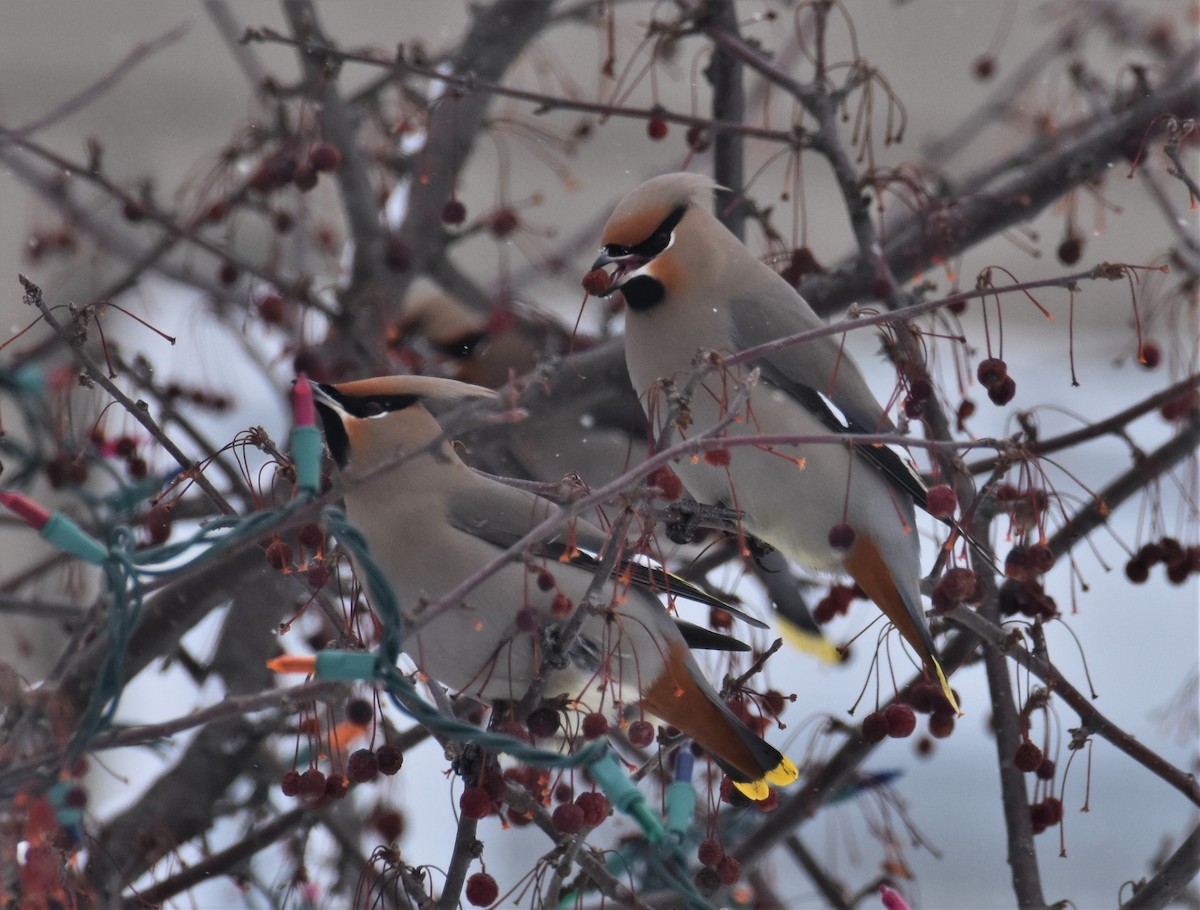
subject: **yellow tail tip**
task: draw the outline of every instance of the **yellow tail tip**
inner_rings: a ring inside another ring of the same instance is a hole
[[[276,673],[296,673],[308,675],[314,674],[316,670],[316,658],[311,656],[283,655],[267,661],[266,665],[269,670]]]
[[[783,757],[780,764],[766,774],[765,777],[766,782],[778,786],[787,786],[795,782],[798,778],[799,774],[798,769],[790,759]]]
[[[733,781],[733,786],[750,799],[756,801],[760,801],[766,799],[769,795],[770,789],[765,780],[760,779],[755,781],[745,782]]]
[[[933,666],[943,693],[952,708],[958,716],[962,716],[963,713],[955,698],[952,690],[939,664],[936,660],[931,658],[930,662]]]
[[[781,633],[790,645],[797,650],[814,656],[826,663],[833,664],[840,664],[845,660],[845,656],[832,642],[820,635],[801,628],[787,620],[781,620],[778,625]]]

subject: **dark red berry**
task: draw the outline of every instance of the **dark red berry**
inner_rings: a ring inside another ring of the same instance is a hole
[[[172,525],[171,509],[163,505],[156,505],[146,515],[144,522],[150,544],[159,545],[166,542],[170,537]]]
[[[947,599],[951,603],[957,604],[968,600],[975,594],[977,579],[973,570],[963,567],[949,569],[934,589],[941,592]]]
[[[518,217],[511,209],[503,208],[493,214],[488,223],[488,229],[498,240],[506,237],[515,231],[519,225]]]
[[[309,586],[315,590],[319,590],[325,587],[329,583],[331,576],[331,571],[328,565],[323,562],[316,562],[311,564],[306,576],[306,580]]]
[[[552,573],[543,569],[538,569],[536,577],[536,583],[539,590],[546,592],[553,590],[556,585],[555,579]]]
[[[368,822],[386,843],[393,843],[397,841],[405,830],[404,816],[397,810],[379,807],[369,815]]]
[[[914,400],[919,401],[924,401],[928,399],[932,396],[933,388],[929,380],[922,378],[917,378],[911,382],[909,389],[909,397]]]
[[[467,900],[471,905],[481,907],[489,906],[495,902],[499,895],[499,888],[494,878],[485,872],[479,872],[471,875],[467,880],[465,888],[465,895]],[[525,823],[529,823],[526,818]]]
[[[660,467],[647,476],[647,484],[657,489],[659,497],[668,501],[676,501],[683,495],[683,483],[676,474],[667,467]]]
[[[842,522],[834,525],[829,531],[828,538],[829,544],[832,548],[840,550],[846,550],[850,548],[854,542],[855,538],[855,530],[850,524]]]
[[[608,817],[610,810],[609,802],[603,794],[598,792],[583,792],[576,799],[576,805],[582,810],[585,826],[593,828],[599,826]]]
[[[1055,557],[1049,547],[1044,544],[1039,543],[1029,546],[1027,553],[1027,557],[1031,571],[1039,575],[1044,574],[1050,570],[1055,563]]]
[[[945,700],[939,685],[928,682],[920,682],[913,686],[908,695],[908,702],[915,712],[929,714],[944,704]]]
[[[1060,262],[1065,265],[1073,265],[1080,260],[1083,250],[1083,239],[1073,233],[1069,233],[1060,243],[1056,250],[1056,254]]]
[[[281,780],[281,789],[284,795],[290,797],[296,796],[299,792],[301,780],[301,774],[297,771],[293,769],[283,773]]]
[[[349,787],[349,780],[346,776],[339,774],[334,774],[327,777],[326,781],[325,796],[332,800],[342,799],[348,791]]]
[[[1054,760],[1044,757],[1038,766],[1035,772],[1036,776],[1042,780],[1051,780],[1055,777],[1056,767]]]
[[[952,517],[957,508],[957,500],[955,492],[952,488],[944,484],[932,486],[928,491],[926,501],[927,509],[933,517],[941,519]]]
[[[1125,573],[1130,582],[1137,584],[1143,584],[1149,579],[1149,567],[1146,562],[1135,556],[1126,563],[1125,568]]]
[[[972,65],[972,70],[973,74],[977,80],[982,82],[990,80],[994,75],[996,67],[996,61],[994,57],[989,54],[985,54],[976,58]]]
[[[647,721],[639,719],[631,723],[627,732],[627,736],[631,744],[637,747],[642,748],[648,747],[653,743],[655,735],[655,730],[653,725]]]
[[[326,777],[319,769],[311,768],[301,774],[298,789],[298,795],[307,800],[318,800],[326,794]]]
[[[720,879],[716,869],[708,866],[703,866],[695,875],[693,881],[698,892],[704,897],[709,897],[716,893],[719,889],[721,885]]]
[[[481,787],[473,787],[464,791],[460,797],[459,806],[460,810],[465,817],[477,820],[485,818],[492,813],[494,805],[492,797]]]
[[[590,740],[595,739],[606,734],[609,726],[607,718],[604,714],[597,712],[593,712],[584,716],[582,723],[582,731],[585,738]]]
[[[348,759],[347,768],[348,775],[351,780],[357,783],[367,782],[378,776],[379,770],[378,759],[374,751],[367,749],[359,749],[352,753]]]
[[[716,867],[726,854],[720,843],[715,838],[708,838],[700,843],[698,851],[698,857],[701,864],[705,866]]]
[[[310,523],[301,527],[297,534],[298,540],[304,547],[310,550],[315,550],[324,542],[325,534],[320,525],[314,523]]]
[[[555,801],[560,803],[574,801],[574,791],[572,787],[569,783],[563,782],[558,784],[554,791],[554,797]]]
[[[990,400],[997,406],[1003,406],[1012,401],[1015,396],[1016,388],[1016,384],[1011,376],[1006,376],[995,385],[987,389],[987,393]]]
[[[924,411],[924,401],[906,397],[902,405],[905,416],[911,420],[916,420],[920,418]]]
[[[460,201],[456,199],[450,199],[444,206],[441,214],[442,220],[445,224],[454,225],[462,224],[466,218],[466,209],[464,204]]]
[[[1031,578],[1036,574],[1033,570],[1029,555],[1029,548],[1021,545],[1016,545],[1007,553],[1005,560],[1005,576],[1019,581]]]
[[[954,711],[938,709],[929,717],[928,729],[931,736],[940,739],[950,736],[954,729],[956,722],[956,717]]]
[[[237,282],[240,276],[240,272],[235,264],[225,261],[219,266],[218,273],[218,279],[220,283],[226,286],[230,286]]]
[[[1161,360],[1161,350],[1157,343],[1153,341],[1144,341],[1138,355],[1138,361],[1141,366],[1146,369],[1153,369],[1158,366]]]
[[[1063,809],[1061,801],[1054,797],[1046,797],[1042,802],[1048,825],[1049,826],[1057,825],[1062,821],[1063,815]]]
[[[291,546],[281,539],[275,537],[266,548],[265,554],[266,560],[271,567],[277,570],[281,570],[292,565],[293,551]]]
[[[984,387],[989,389],[1001,382],[1008,375],[1006,362],[998,358],[990,357],[981,361],[977,367],[977,378]]]
[[[536,739],[544,739],[554,736],[560,728],[560,717],[558,711],[543,707],[537,709],[530,714],[527,721],[529,733]]]
[[[558,617],[564,617],[572,612],[574,605],[570,598],[561,592],[557,592],[553,598],[551,604],[551,612]]]
[[[551,819],[555,830],[562,834],[571,835],[577,833],[584,825],[584,812],[576,803],[563,803],[554,809]]]
[[[720,448],[704,452],[702,456],[703,461],[709,465],[721,467],[728,466],[731,461],[731,454],[729,449],[725,448]]]
[[[1042,750],[1030,740],[1023,740],[1018,746],[1014,755],[1014,766],[1023,773],[1032,773],[1036,771],[1043,759]]]
[[[355,698],[348,701],[345,708],[347,721],[360,727],[366,727],[370,725],[374,717],[374,706],[370,701],[360,698]]]
[[[733,616],[727,611],[715,606],[710,608],[709,621],[709,626],[713,629],[719,631],[727,631],[732,628],[733,622]]]
[[[403,764],[404,759],[403,752],[395,746],[390,744],[385,744],[376,750],[380,773],[387,775],[394,775],[399,771]]]
[[[886,718],[882,712],[876,711],[865,716],[862,723],[862,736],[867,742],[874,743],[880,742],[888,735],[888,726]]]
[[[271,292],[259,299],[257,303],[257,310],[260,317],[269,324],[279,324],[283,322],[284,316],[284,299],[279,293]]]
[[[734,857],[726,854],[717,865],[716,870],[720,881],[722,885],[729,886],[734,884],[741,879],[741,869],[740,862]]]
[[[525,633],[531,633],[537,629],[539,625],[539,620],[537,610],[532,607],[525,607],[518,611],[515,620],[515,624],[518,630]]]
[[[329,172],[337,169],[340,165],[342,156],[340,150],[334,145],[325,142],[315,145],[309,152],[308,161],[309,167],[318,172]]]
[[[916,725],[915,713],[911,707],[900,703],[894,703],[887,706],[883,711],[883,715],[886,725],[887,736],[894,738],[906,738],[914,732]]]
[[[647,121],[647,134],[649,138],[655,141],[660,141],[668,135],[669,128],[666,119],[661,115],[654,115]]]

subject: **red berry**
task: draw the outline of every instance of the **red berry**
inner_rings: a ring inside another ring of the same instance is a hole
[[[830,546],[835,549],[842,550],[846,550],[850,548],[854,542],[855,538],[855,530],[850,524],[842,522],[834,525],[830,530],[828,536],[828,541]]]
[[[1038,779],[1045,780],[1051,780],[1055,777],[1056,767],[1054,760],[1044,757],[1036,769],[1035,773]]]
[[[307,800],[317,800],[326,794],[326,777],[319,769],[311,768],[300,775],[298,790],[298,795]]]
[[[172,523],[171,510],[163,505],[156,505],[147,514],[144,521],[150,543],[154,545],[165,543],[170,538]]]
[[[518,217],[511,209],[503,208],[493,214],[488,223],[488,228],[495,238],[502,238],[506,237],[516,230],[519,225]]]
[[[299,792],[301,780],[301,774],[297,771],[293,769],[283,773],[281,780],[281,789],[284,795],[290,797],[296,796]]]
[[[683,495],[683,483],[676,474],[669,468],[661,467],[652,472],[647,478],[647,485],[657,489],[659,497],[668,501],[676,501]]]
[[[1083,250],[1083,241],[1081,237],[1070,232],[1061,242],[1057,249],[1056,254],[1060,262],[1066,265],[1072,265],[1078,262],[1081,257]]]
[[[281,539],[275,538],[266,548],[265,555],[267,563],[274,569],[281,570],[291,565],[293,558],[292,547]]]
[[[334,145],[323,142],[316,145],[309,151],[308,162],[310,169],[319,172],[329,172],[337,169],[340,165],[342,156],[340,150]]]
[[[319,590],[326,586],[329,582],[331,577],[331,571],[326,563],[322,562],[314,562],[310,567],[306,577],[306,581],[311,588],[315,590]]]
[[[325,796],[332,800],[342,799],[348,791],[349,787],[349,780],[346,776],[339,774],[334,774],[327,777],[325,791]]]
[[[627,732],[627,736],[631,744],[637,747],[642,748],[648,747],[653,743],[655,735],[655,730],[652,724],[644,720],[636,720],[630,724]]]
[[[975,594],[977,579],[973,570],[963,567],[949,569],[935,587],[935,591],[940,591],[950,603],[960,603],[969,599]]]
[[[899,703],[894,703],[887,706],[884,710],[883,715],[886,724],[887,736],[894,738],[906,738],[914,732],[916,725],[915,713],[910,706]]]
[[[906,397],[902,405],[905,416],[911,420],[916,420],[920,418],[924,411],[924,401]]]
[[[554,589],[556,585],[555,579],[552,573],[544,569],[538,569],[536,577],[536,584],[540,591],[547,592]]]
[[[554,797],[555,801],[560,803],[574,801],[574,792],[572,786],[565,782],[558,784],[554,791]]]
[[[705,866],[716,867],[726,855],[724,849],[718,841],[712,838],[708,838],[701,842],[698,851],[698,857],[701,864]]]
[[[1032,578],[1034,574],[1029,555],[1029,548],[1021,545],[1016,545],[1007,553],[1005,560],[1005,576],[1019,581]]]
[[[649,119],[647,123],[647,134],[649,138],[655,141],[660,141],[667,136],[669,129],[666,119],[660,114],[656,114]]]
[[[913,686],[908,695],[908,703],[917,713],[929,714],[944,704],[944,697],[939,686],[929,682],[920,682]]]
[[[740,862],[732,856],[726,854],[717,865],[716,870],[720,881],[722,885],[729,886],[734,884],[741,879],[741,869]]]
[[[551,602],[551,611],[555,616],[564,617],[572,612],[574,605],[570,598],[561,592],[557,592]]]
[[[733,622],[733,616],[729,612],[718,607],[711,607],[709,617],[709,626],[713,629],[719,631],[727,631],[732,628]]]
[[[888,725],[883,712],[875,711],[865,716],[862,723],[862,736],[867,742],[874,743],[880,742],[888,735]]]
[[[704,462],[710,465],[722,467],[730,465],[731,459],[731,454],[729,450],[725,448],[720,448],[707,451],[703,453],[702,458]]]
[[[454,225],[462,224],[466,218],[466,209],[464,204],[460,201],[456,199],[450,199],[444,206],[441,214],[442,220],[445,224]]]
[[[953,732],[956,722],[956,717],[953,711],[938,709],[931,715],[928,724],[928,729],[931,736],[940,739],[946,738]]]
[[[1146,369],[1153,369],[1158,366],[1161,360],[1161,350],[1155,341],[1145,341],[1142,346],[1138,356],[1138,361],[1140,365]]]
[[[271,292],[262,297],[257,303],[257,310],[260,317],[269,324],[282,324],[284,317],[284,299],[279,293]]]
[[[379,763],[375,752],[369,749],[359,749],[352,753],[348,759],[347,768],[348,775],[351,780],[357,783],[367,782],[379,775]]]
[[[995,385],[988,388],[987,392],[989,399],[998,406],[1002,406],[1007,404],[1012,401],[1015,396],[1016,388],[1015,382],[1011,376],[1006,376]]]
[[[1126,563],[1125,568],[1125,573],[1130,582],[1137,584],[1143,584],[1149,579],[1149,567],[1146,562],[1135,556]]]
[[[696,874],[693,881],[698,892],[705,897],[710,897],[720,888],[721,884],[719,876],[715,868],[704,866]]]
[[[1039,543],[1031,545],[1027,552],[1027,557],[1031,570],[1036,574],[1041,575],[1049,571],[1055,563],[1055,557],[1048,546]]]
[[[555,830],[562,834],[571,835],[577,833],[584,825],[584,811],[576,803],[563,803],[554,809],[551,819]]]
[[[1023,740],[1018,746],[1014,755],[1014,766],[1023,773],[1032,773],[1036,771],[1043,759],[1042,750],[1030,740]]]
[[[954,490],[944,483],[931,487],[927,493],[926,506],[930,514],[936,518],[942,519],[951,517],[957,509],[957,499]]]
[[[376,751],[380,772],[386,775],[394,775],[399,771],[403,764],[404,759],[403,752],[395,746],[390,744],[385,744]]]
[[[1046,797],[1042,803],[1047,820],[1049,825],[1056,825],[1062,821],[1063,815],[1063,809],[1061,801],[1054,797]]]
[[[324,542],[325,534],[320,525],[314,523],[310,523],[301,527],[297,535],[299,542],[306,548],[310,550],[315,550]]]
[[[485,872],[479,872],[471,875],[467,880],[465,890],[466,899],[471,905],[481,907],[489,906],[496,901],[499,895],[499,888],[494,878]],[[529,822],[526,818],[525,823]]]
[[[1006,362],[998,358],[990,357],[981,361],[977,367],[977,378],[984,387],[989,389],[1001,382],[1008,375]]]
[[[593,269],[586,273],[582,281],[582,285],[588,294],[594,296],[603,296],[607,293],[611,283],[611,279],[607,272],[602,269]]]
[[[460,810],[465,817],[478,820],[485,818],[492,813],[494,804],[491,796],[481,787],[473,787],[464,791],[460,797],[459,806]]]
[[[610,808],[608,800],[601,792],[583,792],[576,799],[576,804],[582,810],[584,818],[584,824],[588,827],[594,828],[602,824],[609,814]]]
[[[371,722],[374,716],[374,707],[370,701],[360,698],[350,699],[346,705],[346,717],[349,722],[360,727],[367,727]]]
[[[557,711],[545,707],[534,710],[528,717],[527,723],[530,734],[537,739],[544,739],[554,736],[560,728],[560,717]]]
[[[582,723],[582,731],[585,738],[590,740],[595,739],[606,734],[609,726],[607,718],[604,714],[597,712],[593,712],[584,716]]]

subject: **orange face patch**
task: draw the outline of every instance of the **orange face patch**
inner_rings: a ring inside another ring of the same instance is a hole
[[[670,213],[670,208],[655,206],[610,219],[605,228],[602,240],[603,246],[614,244],[627,247],[633,247],[649,238]]]

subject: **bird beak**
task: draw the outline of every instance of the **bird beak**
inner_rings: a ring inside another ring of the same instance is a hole
[[[621,256],[617,256],[611,255],[605,247],[601,253],[593,263],[591,267],[593,270],[601,268],[612,263],[619,262],[628,257],[628,254]]]
[[[612,272],[609,287],[604,293],[595,296],[606,297],[620,290],[626,278],[646,264],[650,260],[645,257],[631,252],[625,252],[618,254],[610,253],[610,247],[605,246],[592,265],[592,271],[611,264],[617,264],[617,268]]]

